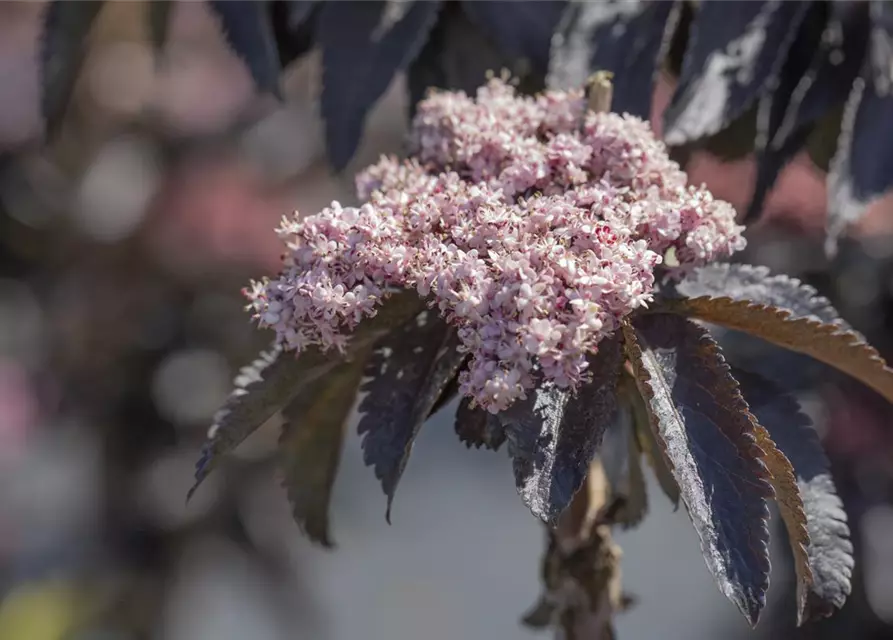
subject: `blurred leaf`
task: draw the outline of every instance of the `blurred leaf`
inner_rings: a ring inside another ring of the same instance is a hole
[[[153,0],[147,3],[146,8],[148,12],[148,21],[150,36],[154,51],[157,56],[162,53],[166,45],[169,31],[171,11],[173,7],[173,0]]]
[[[274,346],[270,351],[262,353],[258,359],[242,369],[235,381],[235,388],[224,405],[216,414],[196,466],[194,484],[188,494],[190,498],[201,483],[219,463],[221,457],[233,449],[289,402],[303,388],[332,371],[343,359],[334,353],[311,348],[297,356],[292,352],[284,353],[280,347]],[[374,317],[366,320],[357,327],[349,341],[347,357],[361,352],[395,327],[417,314],[424,304],[414,292],[404,292],[390,297]]]
[[[326,124],[327,147],[331,163],[337,172],[343,170],[358,148],[366,115],[390,84],[395,74],[408,66],[422,49],[437,19],[441,3],[437,1],[366,0],[362,1],[351,0],[326,3],[321,14],[318,37],[323,57],[323,81],[321,108]]]
[[[830,14],[821,43],[812,52],[813,57],[809,67],[803,74],[792,94],[782,121],[770,142],[771,148],[780,149],[801,130],[816,125],[845,103],[853,83],[858,76],[862,67],[866,49],[868,25],[867,7],[859,3],[832,3],[827,7]]]
[[[286,25],[290,31],[298,31],[310,18],[313,11],[319,3],[319,0],[283,0],[282,4],[286,7]]]
[[[329,503],[340,459],[346,423],[351,413],[368,354],[364,353],[354,361],[339,364],[328,376],[316,380],[297,395],[283,410],[285,421],[280,439],[280,463],[284,476],[284,482],[296,522],[310,539],[326,547],[333,547],[329,526]]]
[[[872,81],[879,94],[888,95],[893,88],[893,4],[887,1],[879,0],[870,0],[869,6],[872,30],[871,35],[870,62],[873,73]]]
[[[790,311],[745,300],[733,300],[727,297],[699,297],[682,300],[667,301],[665,308],[670,311],[684,314],[750,334],[782,347],[810,356],[856,378],[889,400],[893,402],[893,373],[875,349],[864,341],[863,337],[853,331],[835,324],[824,323],[810,318],[797,318],[792,316]]]
[[[806,150],[814,166],[825,173],[829,172],[831,163],[836,153],[838,144],[840,139],[842,119],[844,110],[840,105],[818,120],[807,139]]]
[[[756,139],[757,123],[757,108],[754,104],[746,110],[743,114],[731,121],[729,125],[715,134],[701,138],[680,147],[673,147],[674,151],[682,149],[689,153],[694,150],[704,150],[723,162],[731,162],[739,160],[753,153]]]
[[[614,419],[606,430],[598,455],[611,489],[611,500],[620,502],[612,519],[612,524],[619,524],[626,528],[637,525],[647,513],[647,493],[640,460],[641,453],[637,443],[634,424],[633,408],[626,402],[620,402]]]
[[[678,80],[682,70],[684,55],[689,43],[691,26],[693,22],[695,11],[693,7],[694,3],[690,0],[674,0],[678,7],[678,18],[675,25],[668,25],[668,27],[673,26],[671,36],[664,56],[662,60],[663,68],[674,80]]]
[[[426,310],[385,337],[376,346],[365,372],[373,378],[362,386],[368,393],[358,408],[362,415],[357,430],[363,437],[362,445],[365,463],[373,467],[387,497],[386,517],[389,523],[394,493],[408,461],[414,441],[435,403],[445,388],[456,375],[467,355],[458,351],[460,343],[455,331],[433,312]]]
[[[744,264],[715,263],[695,268],[676,285],[676,292],[690,298],[707,296],[716,298],[727,297],[737,301],[748,301],[789,311],[792,318],[809,318],[825,323],[834,323],[847,330],[853,330],[839,315],[827,298],[819,295],[816,289],[784,274],[772,275],[767,267]]]
[[[752,106],[778,74],[810,3],[806,2],[786,2],[733,0],[726,2],[701,2],[696,10],[681,74],[675,93],[664,115],[665,140],[671,145],[682,145],[716,133],[726,127]]]
[[[563,89],[583,86],[591,73],[600,69],[614,72],[612,110],[620,113],[627,112],[647,120],[650,116],[655,79],[659,62],[668,48],[681,12],[681,3],[637,1],[601,3],[572,0],[562,20],[561,28],[554,38],[550,68],[550,86]]]
[[[72,95],[82,65],[86,56],[89,32],[103,5],[102,0],[84,0],[80,2],[72,2],[64,0],[50,0],[44,13],[40,54],[41,70],[41,107],[47,135],[52,136],[60,124]]]
[[[504,428],[512,458],[517,488],[523,500],[535,515],[551,525],[555,523],[582,484],[605,431],[616,410],[616,387],[622,362],[618,336],[601,341],[597,354],[591,357],[588,368],[593,377],[574,392],[546,383],[529,392],[526,399],[517,401],[498,415]]]
[[[722,592],[736,604],[752,625],[756,623],[765,602],[769,571],[767,498],[773,495],[768,473],[761,459],[762,453],[755,441],[753,420],[717,345],[703,328],[686,319],[666,314],[656,314],[638,318],[635,329],[626,325],[624,332],[627,355],[632,363],[642,395],[647,398],[652,424],[672,463],[673,472],[698,535],[706,562]]]
[[[794,94],[805,74],[814,64],[814,58],[821,56],[823,36],[828,22],[828,4],[824,2],[809,2],[804,18],[778,76],[771,80],[766,93],[758,100],[755,149],[757,170],[754,188],[744,218],[744,222],[755,221],[762,211],[766,197],[774,186],[780,173],[804,146],[809,134],[809,128],[802,127],[778,144],[777,134],[789,109]]]
[[[271,5],[271,18],[278,55],[283,68],[288,67],[291,63],[307,54],[314,46],[315,32],[316,25],[321,8],[319,0],[275,0]]]
[[[522,623],[527,626],[534,629],[545,629],[552,625],[558,607],[547,596],[541,596],[539,600],[524,615],[522,619]]]
[[[859,220],[871,204],[893,188],[893,146],[886,143],[893,138],[893,93],[880,94],[870,80],[859,78],[855,82],[843,116],[837,152],[832,162],[828,178],[829,202],[826,251],[831,254],[836,253],[837,240],[849,225]]]
[[[766,429],[793,466],[806,514],[809,542],[807,553],[812,580],[806,593],[798,593],[799,608],[798,619],[800,623],[830,615],[834,608],[841,608],[851,591],[851,578],[854,565],[853,551],[847,519],[841,500],[837,495],[829,469],[829,464],[811,420],[804,414],[795,398],[773,383],[752,373],[737,370],[733,373],[739,381],[743,395],[757,419]]]
[[[253,0],[209,0],[212,11],[220,21],[222,30],[227,42],[237,56],[241,58],[247,66],[257,89],[262,92],[269,92],[278,98],[282,98],[280,81],[281,65],[269,16],[267,12],[267,3]]]
[[[644,455],[652,469],[661,488],[675,509],[679,509],[680,491],[672,472],[666,454],[651,427],[648,409],[631,375],[625,374],[622,380],[621,392],[632,412],[633,424],[635,438],[639,451]]]
[[[478,449],[482,447],[497,451],[506,439],[505,432],[498,418],[487,411],[478,407],[472,409],[468,399],[464,397],[458,408],[455,420],[455,429],[461,441],[469,448],[473,446]]]
[[[487,37],[491,39],[510,57],[527,59],[531,65],[544,74],[549,64],[549,55],[553,34],[561,18],[562,12],[566,4],[566,0],[502,0],[497,2],[476,0],[462,0],[462,9]]]

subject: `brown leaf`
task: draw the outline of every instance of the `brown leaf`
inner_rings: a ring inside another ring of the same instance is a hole
[[[351,413],[368,352],[364,352],[354,361],[341,364],[330,374],[307,387],[282,410],[285,421],[280,439],[280,466],[284,475],[283,483],[286,488],[296,522],[310,539],[326,547],[333,547],[329,529],[329,506],[332,489],[339,464],[346,423]]]
[[[699,297],[685,300],[668,300],[662,309],[694,317],[753,335],[777,345],[812,357],[856,378],[879,393],[893,403],[893,372],[874,348],[865,342],[858,334],[833,324],[829,324],[808,318],[794,318],[789,310],[723,297]]]
[[[764,427],[758,425],[755,429],[757,443],[765,453],[764,460],[772,476],[772,481],[780,514],[784,521],[793,555],[797,580],[797,600],[798,620],[803,620],[814,579],[810,565],[807,551],[810,542],[804,505],[793,469],[789,460],[778,448]]]

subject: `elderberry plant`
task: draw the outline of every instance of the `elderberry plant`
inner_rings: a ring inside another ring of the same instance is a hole
[[[720,262],[745,246],[731,206],[692,184],[639,117],[609,113],[610,82],[597,74],[587,90],[550,91],[534,97],[520,96],[506,80],[494,78],[472,97],[460,92],[430,92],[415,114],[408,160],[386,157],[357,176],[361,207],[332,205],[314,216],[285,218],[278,231],[286,247],[281,274],[251,284],[245,291],[258,325],[276,332],[272,347],[238,376],[232,396],[216,417],[196,470],[196,486],[246,437],[274,415],[282,415],[281,467],[295,519],[310,539],[330,547],[328,504],[347,422],[358,390],[366,393],[359,406],[364,455],[387,495],[387,518],[416,437],[428,418],[457,396],[456,433],[469,446],[509,450],[519,495],[546,527],[549,543],[543,561],[544,596],[524,619],[530,626],[561,626],[570,637],[600,637],[611,630],[611,615],[629,603],[619,586],[619,551],[610,538],[611,525],[635,526],[647,510],[641,459],[648,461],[669,499],[685,504],[718,587],[755,625],[769,588],[768,500],[776,500],[795,558],[799,623],[826,616],[842,606],[849,592],[853,563],[849,529],[817,435],[792,393],[752,372],[730,365],[704,322],[740,331],[831,365],[893,401],[893,371],[814,289],[761,268]]]

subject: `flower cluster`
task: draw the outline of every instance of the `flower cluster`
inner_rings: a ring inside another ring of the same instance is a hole
[[[732,208],[701,189],[687,186],[686,177],[643,121],[627,115],[586,113],[582,92],[552,92],[536,98],[520,97],[502,80],[491,80],[473,99],[462,93],[436,93],[419,105],[412,136],[414,160],[403,162],[387,157],[358,175],[357,190],[365,204],[358,208],[333,205],[313,217],[285,219],[278,232],[288,246],[283,272],[276,279],[254,284],[248,294],[260,325],[274,328],[282,346],[299,352],[309,346],[343,349],[349,332],[394,289],[414,289],[453,326],[470,357],[468,369],[460,375],[461,392],[493,412],[505,409],[543,377],[563,387],[577,385],[586,377],[587,359],[604,337],[616,331],[622,319],[651,300],[656,268],[669,248],[676,250],[676,272],[724,256],[744,247]]]

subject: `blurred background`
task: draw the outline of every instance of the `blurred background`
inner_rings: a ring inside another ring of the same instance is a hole
[[[386,640],[535,637],[517,621],[538,594],[542,531],[515,494],[508,456],[468,450],[454,437],[449,412],[443,412],[423,430],[396,501],[393,527],[384,522],[385,501],[370,470],[363,467],[357,435],[351,430],[333,500],[335,553],[314,548],[301,538],[271,463],[278,433],[259,431],[185,504],[195,460],[212,415],[227,395],[233,374],[269,340],[250,325],[239,290],[251,278],[275,272],[281,249],[272,230],[286,212],[313,213],[333,200],[353,201],[351,173],[386,152],[401,151],[408,109],[398,80],[370,116],[361,149],[341,178],[328,170],[317,107],[319,61],[314,54],[287,69],[285,105],[255,96],[247,69],[229,49],[205,3],[176,2],[162,65],[154,59],[138,1],[112,4],[100,15],[63,129],[49,146],[42,144],[37,57],[43,2],[2,2],[0,11],[0,640],[276,639]],[[889,408],[859,387],[819,379],[803,385],[801,399],[822,430],[853,528],[858,557],[856,594],[836,618],[794,633],[791,561],[779,550],[774,554],[772,603],[755,633],[713,585],[685,511],[674,512],[654,487],[648,517],[636,531],[620,532],[625,588],[637,597],[636,606],[616,621],[619,638],[759,638],[893,638],[893,435]],[[854,230],[833,263],[823,257],[825,178],[804,156],[786,170],[768,201],[768,215],[750,231],[747,260],[809,280],[888,357],[893,353],[893,200],[881,201]],[[697,153],[688,165],[692,178],[738,206],[746,203],[755,174],[751,159],[727,165]],[[659,114],[670,93],[664,84],[656,93],[653,113]]]

